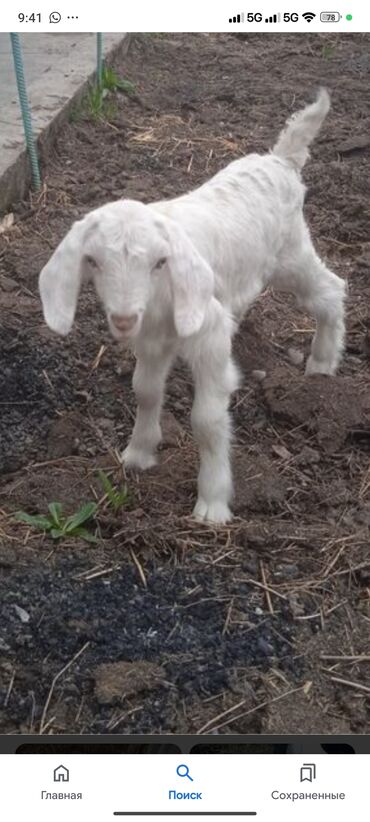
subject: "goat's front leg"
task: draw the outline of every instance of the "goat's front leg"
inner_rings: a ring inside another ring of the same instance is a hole
[[[200,456],[200,468],[198,478],[198,497],[193,514],[195,518],[221,524],[233,519],[229,506],[232,494],[232,480],[230,462],[230,451],[231,427],[228,407],[231,393],[236,389],[238,382],[238,373],[231,357],[231,343],[229,339],[224,340],[212,349],[212,339],[207,350],[203,350],[202,355],[193,369],[195,373],[195,397],[191,416],[193,432],[199,446]]]
[[[160,417],[166,379],[173,357],[169,352],[154,353],[146,352],[141,353],[138,357],[133,379],[133,386],[137,402],[137,411],[135,423],[131,438],[128,445],[122,455],[122,460],[127,467],[133,467],[141,469],[146,469],[156,464],[156,449],[161,440]]]

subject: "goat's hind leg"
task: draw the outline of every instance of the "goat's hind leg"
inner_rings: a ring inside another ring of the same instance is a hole
[[[317,284],[312,293],[304,299],[303,306],[316,318],[316,329],[311,346],[311,352],[306,364],[306,374],[321,374],[334,375],[340,363],[345,343],[345,296],[346,286],[344,281],[326,267],[324,263],[319,260]]]
[[[277,290],[294,292],[300,306],[316,319],[316,329],[311,346],[311,352],[306,364],[306,375],[321,374],[334,375],[339,365],[344,347],[345,335],[345,303],[346,285],[344,281],[330,270],[318,256],[310,240],[306,239],[305,245],[301,252],[293,254],[290,260],[285,259],[283,267],[274,276],[272,283]]]

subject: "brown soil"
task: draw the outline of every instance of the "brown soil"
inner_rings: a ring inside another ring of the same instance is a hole
[[[106,120],[95,121],[80,110],[62,129],[54,150],[44,157],[45,186],[41,194],[14,206],[15,224],[0,237],[0,406],[0,733],[211,733],[369,733],[370,521],[370,254],[369,225],[370,36],[313,36],[153,35],[138,37],[115,69],[135,83],[135,96],[119,95]],[[308,188],[306,212],[318,250],[349,283],[347,351],[338,377],[306,379],[287,351],[292,347],[307,354],[313,330],[311,319],[299,313],[290,297],[268,292],[254,305],[235,342],[235,353],[246,379],[234,399],[236,519],[229,528],[196,525],[189,516],[194,499],[197,457],[188,425],[192,388],[188,373],[179,365],[169,379],[160,465],[144,474],[128,477],[129,500],[117,515],[103,500],[98,507],[96,546],[70,539],[56,543],[14,520],[16,510],[46,513],[48,502],[60,501],[70,514],[84,501],[103,497],[97,469],[102,468],[120,483],[123,477],[114,454],[125,445],[133,423],[132,359],[112,342],[93,292],[83,294],[74,331],[62,340],[44,328],[37,291],[37,274],[74,219],[92,208],[119,196],[149,200],[183,193],[246,151],[269,149],[289,112],[306,102],[322,82],[332,90],[333,108],[304,172]],[[267,371],[262,383],[252,375],[253,370]]]

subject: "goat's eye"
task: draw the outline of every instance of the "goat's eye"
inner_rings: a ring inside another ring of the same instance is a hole
[[[154,267],[154,270],[157,270],[162,268],[166,262],[166,258],[161,258]]]
[[[86,261],[91,268],[97,269],[98,267],[98,266],[94,258],[88,255],[85,257]]]

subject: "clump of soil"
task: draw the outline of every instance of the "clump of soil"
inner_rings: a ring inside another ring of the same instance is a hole
[[[103,664],[98,667],[94,673],[95,685],[95,696],[100,704],[111,704],[124,703],[127,697],[138,693],[142,691],[148,691],[153,690],[162,684],[165,674],[164,670],[158,665],[141,660],[136,663],[132,662],[122,662]]]

